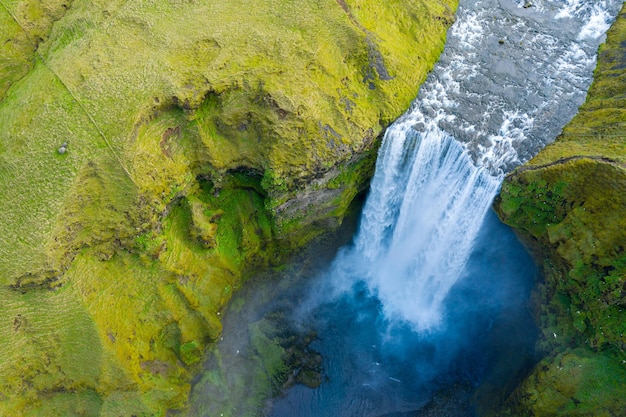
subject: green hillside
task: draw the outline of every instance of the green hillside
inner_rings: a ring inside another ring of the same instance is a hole
[[[606,43],[601,46],[594,80],[586,102],[555,142],[544,149],[532,160],[509,175],[505,180],[496,208],[501,218],[515,229],[535,254],[546,278],[536,287],[534,309],[541,332],[539,350],[543,358],[509,400],[508,409],[511,416],[622,416],[626,406],[626,201],[626,5],[609,31]]]
[[[279,264],[286,255],[317,236],[338,227],[371,174],[378,137],[383,127],[405,110],[444,46],[446,28],[452,23],[456,2],[423,0],[345,0],[165,1],[1,0],[0,5],[0,323],[0,416],[103,416],[158,415],[185,407],[192,376],[198,372],[203,354],[220,333],[219,312],[252,270]]]

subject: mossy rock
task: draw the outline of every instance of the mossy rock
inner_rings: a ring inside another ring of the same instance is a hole
[[[526,416],[558,416],[579,417],[587,416],[608,417],[618,415],[626,408],[626,367],[618,356],[609,354],[600,355],[585,348],[567,350],[556,355],[548,356],[537,365],[532,373],[518,389],[506,409],[500,415],[521,417]]]

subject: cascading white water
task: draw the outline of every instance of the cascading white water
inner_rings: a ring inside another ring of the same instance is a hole
[[[387,130],[379,154],[376,171],[354,246],[344,251],[335,261],[333,275],[345,285],[361,279],[379,299],[388,319],[409,323],[417,332],[435,329],[442,325],[444,301],[451,288],[463,274],[484,217],[491,205],[504,173],[528,159],[547,143],[553,140],[584,99],[590,80],[600,39],[620,5],[618,1],[546,0],[529,3],[518,0],[485,0],[475,2],[468,12],[461,4],[457,22],[450,30],[446,50],[410,110]]]
[[[422,132],[414,131],[410,119],[398,124],[388,131],[381,153],[384,163],[383,175],[376,176],[372,184],[372,194],[365,207],[360,232],[355,243],[356,251],[365,255],[369,268],[368,283],[377,293],[390,316],[410,321],[420,330],[427,329],[439,324],[443,300],[451,287],[462,274],[473,243],[467,236],[475,236],[499,186],[499,180],[473,164],[457,141],[434,125]],[[395,179],[395,185],[389,185]]]

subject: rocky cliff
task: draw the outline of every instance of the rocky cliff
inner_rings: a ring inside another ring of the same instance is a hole
[[[543,358],[508,401],[507,412],[515,416],[622,416],[626,407],[626,117],[626,5],[609,32],[606,43],[601,46],[595,77],[586,102],[555,142],[547,147],[528,163],[507,176],[494,207],[504,222],[512,226],[534,254],[543,270],[544,280],[537,285],[534,300],[535,314],[542,334],[538,348]]]
[[[0,0],[0,347],[0,415],[117,415],[156,415],[185,407],[191,379],[206,348],[220,335],[220,312],[250,270],[280,263],[286,254],[341,223],[356,195],[368,185],[380,130],[405,110],[443,47],[446,29],[452,22],[456,2],[424,0],[221,1],[168,1]]]

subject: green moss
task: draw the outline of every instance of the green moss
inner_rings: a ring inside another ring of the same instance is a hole
[[[502,415],[521,416],[590,416],[605,417],[614,416],[616,411],[624,410],[626,389],[626,369],[620,358],[610,354],[598,355],[583,348],[568,350],[553,357],[548,357],[538,364],[533,374],[517,393],[517,405],[504,411]]]
[[[265,380],[266,382],[265,386],[258,388],[258,399],[261,401],[269,395],[275,395],[279,393],[286,379],[289,368],[285,362],[286,351],[280,344],[280,340],[275,336],[276,329],[271,326],[273,325],[265,320],[262,320],[251,325],[249,329],[251,342],[251,346],[256,352],[260,360],[262,367],[259,371],[262,375],[253,379],[254,381]]]
[[[203,351],[198,343],[194,341],[184,343],[184,344],[180,346],[180,352],[181,360],[186,364],[190,365],[198,362],[202,359]]]
[[[203,227],[209,229],[215,244],[215,252],[232,271],[241,271],[246,269],[246,262],[256,265],[264,265],[272,255],[272,249],[269,245],[273,235],[271,220],[264,206],[264,196],[258,192],[263,190],[260,185],[260,179],[255,174],[251,175],[240,172],[235,172],[223,179],[218,187],[207,189],[201,189],[192,205],[200,214],[194,216],[192,211],[193,222],[196,228]],[[197,223],[208,222],[203,226]]]
[[[52,393],[42,396],[44,401],[39,402],[39,404],[33,407],[24,417],[47,415],[53,417],[86,417],[106,415],[102,413],[102,408],[103,402],[100,396],[94,391],[83,391],[85,392],[73,393],[66,392]]]
[[[278,394],[286,387],[296,383],[309,383],[313,385],[321,379],[321,357],[309,348],[312,336],[296,335],[280,312],[274,312],[259,320],[245,325],[223,339],[209,356],[210,371],[205,373],[192,392],[192,403],[194,407],[186,415],[194,416],[199,415],[250,416],[258,416],[270,398]]]
[[[209,358],[212,370],[203,374],[202,380],[198,382],[195,392],[201,392],[202,398],[209,398],[209,401],[204,401],[200,398],[194,399],[195,409],[190,411],[190,415],[222,415],[226,417],[243,416],[256,416],[268,397],[276,393],[280,386],[280,379],[284,377],[286,369],[282,358],[284,351],[275,341],[268,339],[267,335],[257,328],[259,323],[251,325],[250,332],[250,345],[246,344],[247,350],[234,350],[230,345],[230,350],[218,351],[212,353]],[[255,349],[254,353],[247,349]]]
[[[302,247],[308,242],[320,236],[324,231],[337,229],[342,223],[345,218],[351,216],[358,207],[358,196],[363,192],[374,169],[377,148],[376,144],[369,152],[354,159],[340,169],[331,171],[327,175],[301,190],[298,195],[284,201],[269,199],[269,210],[279,213],[275,222],[275,227],[278,238],[288,247]],[[266,199],[266,208],[268,203]]]
[[[579,158],[539,169],[523,170],[509,177],[503,187],[498,210],[507,223],[534,240],[542,249],[536,250],[544,256],[550,256],[553,260],[546,272],[549,289],[546,297],[557,300],[559,294],[570,301],[566,311],[562,311],[557,316],[568,322],[569,310],[584,312],[585,319],[572,325],[581,330],[579,340],[584,340],[592,346],[601,347],[608,343],[622,349],[625,340],[623,335],[626,330],[623,324],[626,318],[622,311],[626,298],[623,287],[626,274],[626,254],[623,247],[626,240],[625,206],[626,172],[620,166],[587,158]]]
[[[8,415],[23,415],[24,408],[29,404],[41,405],[45,400],[42,396],[52,388],[81,391],[97,385],[100,371],[97,365],[102,362],[103,350],[99,347],[97,330],[88,316],[74,291],[53,292],[43,291],[30,291],[24,294],[3,288],[2,293],[3,302],[0,311],[7,320],[3,320],[0,330],[0,342],[4,347],[4,359],[0,364],[3,397],[2,413]],[[93,363],[97,366],[83,368],[84,363]],[[7,393],[15,393],[8,398]]]

